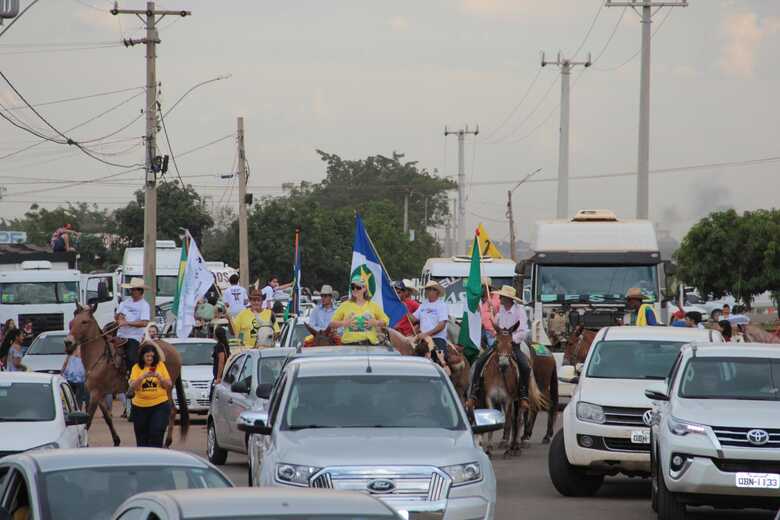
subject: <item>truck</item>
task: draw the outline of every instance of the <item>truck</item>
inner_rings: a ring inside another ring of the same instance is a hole
[[[610,210],[582,210],[569,220],[537,221],[531,257],[518,264],[519,275],[523,278],[525,303],[530,307],[531,319],[541,320],[548,332],[565,342],[570,332],[579,324],[593,330],[619,323],[625,315],[625,295],[629,288],[640,288],[646,302],[652,304],[658,316],[666,322],[666,303],[663,299],[666,275],[672,273],[672,264],[662,260],[653,223],[648,220],[621,220]]]

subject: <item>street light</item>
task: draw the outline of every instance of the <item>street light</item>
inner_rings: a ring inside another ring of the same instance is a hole
[[[513,261],[517,262],[516,247],[516,241],[514,227],[513,209],[512,204],[512,193],[523,184],[532,178],[533,176],[542,171],[542,168],[538,168],[528,174],[522,179],[511,189],[507,193],[508,200],[507,201],[507,211],[506,215],[509,221],[510,233],[510,254]]]

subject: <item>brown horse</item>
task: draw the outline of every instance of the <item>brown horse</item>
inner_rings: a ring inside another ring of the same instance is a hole
[[[309,341],[308,337],[304,343],[304,347],[328,346],[341,345],[341,340],[335,330],[328,327],[322,331],[318,331],[312,328],[308,323],[304,325],[312,337]]]
[[[110,412],[105,405],[104,396],[114,393],[126,393],[128,389],[128,372],[125,368],[121,352],[106,339],[117,327],[107,328],[106,332],[102,331],[94,317],[95,307],[81,306],[77,303],[77,311],[71,324],[70,332],[65,339],[66,348],[74,348],[80,346],[82,359],[86,372],[86,387],[90,394],[90,402],[87,412],[90,416],[86,428],[90,427],[97,408],[101,410],[108,426],[115,446],[120,445],[120,439],[114,427]],[[189,425],[189,415],[185,394],[180,376],[181,372],[181,358],[177,350],[166,342],[159,340],[155,342],[165,356],[165,363],[172,380],[175,382],[181,417],[180,425],[182,441],[186,438]],[[170,447],[173,440],[172,432],[177,409],[172,406],[165,447]],[[168,395],[172,402],[172,390],[168,390]]]
[[[576,366],[579,363],[584,363],[597,332],[587,329],[582,325],[577,325],[572,333],[569,337],[564,349],[563,365],[572,365]]]
[[[467,395],[470,378],[470,364],[458,347],[452,344],[448,343],[447,364],[450,370],[450,379],[462,403],[466,402]],[[425,357],[429,354],[433,356],[435,345],[432,339],[428,338],[418,340],[414,348],[414,355]]]
[[[532,369],[532,373],[538,387],[547,402],[544,408],[548,412],[547,431],[541,443],[548,444],[554,432],[554,427],[558,411],[559,401],[557,367],[555,359],[552,355],[539,355],[533,346],[529,348],[531,355],[530,365]],[[521,440],[525,441],[531,438],[538,413],[538,410],[529,409],[524,412],[524,432]]]

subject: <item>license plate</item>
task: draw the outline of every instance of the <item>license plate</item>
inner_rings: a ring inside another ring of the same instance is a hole
[[[736,474],[736,488],[780,489],[780,475],[776,474],[752,473],[741,472]]]
[[[650,430],[638,430],[631,432],[631,442],[635,444],[650,444]]]

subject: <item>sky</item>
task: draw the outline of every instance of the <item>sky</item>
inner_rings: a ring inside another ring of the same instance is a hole
[[[540,68],[540,52],[583,60],[592,52],[593,67],[573,70],[571,91],[570,210],[607,207],[625,219],[635,216],[635,176],[581,180],[576,177],[633,172],[636,168],[639,85],[640,22],[636,12],[603,5],[602,0],[330,0],[249,1],[165,0],[157,8],[192,10],[192,17],[162,19],[158,55],[161,107],[166,110],[193,85],[219,76],[230,77],[201,86],[186,96],[164,121],[182,175],[216,208],[238,206],[236,180],[223,178],[236,168],[235,117],[245,117],[247,156],[252,169],[248,189],[258,197],[278,195],[284,182],[321,181],[325,173],[317,148],[350,159],[397,152],[442,176],[457,176],[457,138],[443,136],[443,130],[479,125],[480,135],[466,138],[467,231],[483,222],[495,240],[507,239],[506,190],[532,170],[543,170],[514,193],[517,238],[529,241],[535,220],[555,217],[560,88],[558,67]],[[651,174],[650,217],[678,238],[701,217],[718,208],[755,209],[775,206],[778,192],[780,121],[780,3],[763,0],[690,0],[688,7],[659,10],[653,23],[650,162]],[[0,70],[54,127],[116,164],[131,166],[143,161],[142,145],[145,68],[144,46],[123,47],[120,40],[144,35],[138,18],[110,15],[107,0],[41,0],[0,39]],[[126,204],[142,184],[143,172],[101,164],[71,146],[48,143],[5,157],[40,140],[0,120],[0,217],[21,216],[33,201],[50,208],[67,201],[97,202],[110,209]],[[56,135],[30,111],[18,108],[23,102],[0,80],[0,101],[13,115],[46,135]],[[53,104],[47,102],[119,90],[124,92]],[[143,8],[144,1],[124,0],[120,8]],[[165,135],[158,135],[158,145],[167,154]],[[78,186],[54,183],[86,180]]]

